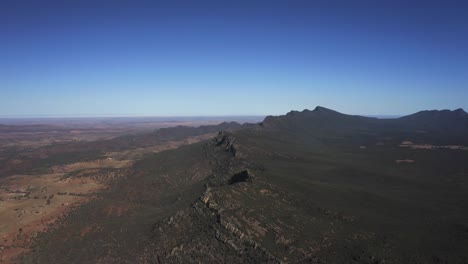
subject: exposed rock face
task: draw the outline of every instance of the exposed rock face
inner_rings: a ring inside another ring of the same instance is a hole
[[[220,131],[217,136],[216,135],[215,142],[216,146],[223,146],[225,150],[226,151],[232,153],[233,156],[236,156],[237,152],[237,149],[235,145],[236,138],[230,135],[228,132],[224,131]]]
[[[208,218],[213,218],[211,227],[215,234],[216,239],[235,251],[240,256],[254,262],[267,263],[282,263],[281,261],[269,252],[249,235],[242,231],[229,221],[229,218],[223,215],[224,208],[213,200],[217,199],[213,197],[212,189],[208,187],[205,192],[200,198],[200,200],[191,207],[196,211],[199,217]],[[247,173],[247,171],[243,171],[235,175]]]
[[[241,230],[227,217],[223,214],[224,208],[220,207],[215,199],[222,199],[218,194],[213,196],[212,188],[208,187],[199,200],[193,203],[191,207],[182,210],[158,223],[153,226],[152,231],[155,243],[147,248],[146,256],[142,256],[142,260],[146,260],[148,256],[158,261],[155,263],[217,263],[221,262],[232,263],[281,263],[281,261],[269,252],[257,241],[250,235]],[[194,232],[201,235],[195,237],[191,236]]]
[[[230,179],[228,184],[230,185],[242,182],[249,182],[252,180],[252,176],[251,174],[248,170],[244,170],[242,171],[237,173],[233,175]]]

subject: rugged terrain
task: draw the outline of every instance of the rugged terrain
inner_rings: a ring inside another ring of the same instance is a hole
[[[397,119],[381,119],[346,115],[320,106],[313,110],[293,111],[283,116],[270,116],[258,125],[240,125],[231,123],[199,128],[173,128],[146,135],[122,137],[108,141],[81,144],[73,150],[100,151],[98,155],[128,163],[108,170],[120,170],[122,175],[103,182],[93,171],[99,167],[96,163],[85,172],[70,173],[68,178],[91,178],[107,186],[61,217],[44,232],[37,233],[25,246],[26,250],[12,260],[21,263],[320,263],[468,263],[468,114],[462,110],[425,111]],[[131,149],[148,149],[149,142],[162,144],[207,135],[191,145],[181,144],[176,148],[154,153],[150,151],[137,155],[131,152],[117,153]],[[51,163],[46,166],[58,174],[82,166],[90,166],[87,160],[77,165]],[[22,166],[12,167],[9,171],[30,170]],[[111,161],[103,161],[118,166]]]
[[[28,251],[33,240],[39,232],[45,232],[61,218],[75,209],[82,204],[97,197],[117,180],[128,175],[131,167],[134,163],[146,155],[166,150],[212,138],[218,130],[242,127],[237,123],[232,122],[215,125],[206,125],[195,128],[184,126],[178,126],[171,128],[161,128],[153,132],[147,132],[141,131],[137,134],[121,136],[114,136],[109,139],[104,138],[97,140],[90,139],[54,142],[43,145],[49,138],[53,138],[58,133],[65,138],[73,135],[67,127],[59,127],[47,125],[38,125],[2,126],[0,133],[15,139],[12,143],[1,145],[0,160],[1,165],[0,170],[0,235],[2,239],[0,245],[0,260],[7,263],[18,254]],[[23,139],[25,133],[36,133],[37,138]],[[88,133],[93,133],[86,126],[79,128]]]

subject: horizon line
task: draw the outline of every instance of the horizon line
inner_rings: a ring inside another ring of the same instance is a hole
[[[107,115],[98,115],[90,114],[88,115],[3,115],[5,116],[0,115],[0,119],[5,118],[9,119],[12,118],[189,118],[212,117],[216,118],[227,117],[263,117],[268,116],[263,114],[241,115],[236,115],[232,114],[226,115],[115,115],[111,114]]]
[[[256,117],[277,116],[286,115],[284,114],[277,115],[273,114],[254,114],[252,115],[24,115],[2,116],[0,114],[0,119],[42,119],[40,118],[47,119],[70,118],[74,119],[75,118],[226,118],[224,117],[233,118],[252,118]],[[351,114],[365,117],[388,118],[395,118],[402,117],[408,114]]]

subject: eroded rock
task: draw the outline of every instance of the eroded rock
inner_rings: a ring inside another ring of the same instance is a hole
[[[216,137],[215,140],[215,145],[224,147],[225,151],[232,153],[233,156],[236,156],[237,152],[237,149],[235,145],[236,138],[230,135],[225,131],[220,131]]]

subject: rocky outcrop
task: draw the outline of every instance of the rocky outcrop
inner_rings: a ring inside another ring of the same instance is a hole
[[[215,145],[223,147],[225,151],[230,152],[235,158],[238,153],[238,152],[237,148],[235,144],[236,138],[229,134],[228,132],[224,131],[220,131],[214,140],[215,140]]]
[[[254,255],[262,260],[263,263],[282,263],[281,261],[269,252],[259,243],[250,236],[242,231],[233,224],[229,222],[229,218],[223,217],[223,209],[218,204],[213,197],[212,189],[209,186],[200,198],[199,202],[195,203],[194,207],[198,214],[205,217],[216,217],[216,224],[211,227],[214,229],[216,239],[223,243],[237,252],[241,255],[250,252],[249,254],[256,252]],[[240,173],[248,173],[247,170]]]

